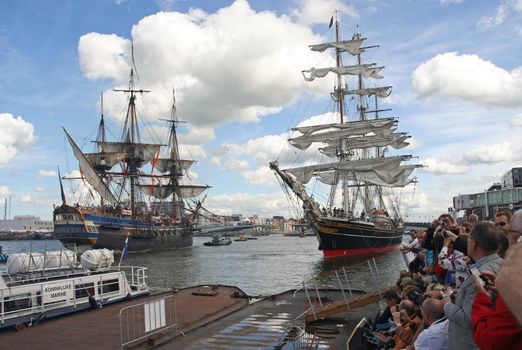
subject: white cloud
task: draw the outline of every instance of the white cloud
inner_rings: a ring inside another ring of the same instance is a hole
[[[57,173],[55,171],[51,170],[40,170],[37,172],[37,176],[40,177],[53,177],[57,176]]]
[[[359,18],[359,15],[352,5],[346,5],[346,2],[339,0],[299,0],[298,2],[299,8],[295,9],[290,12],[291,16],[297,18],[297,22],[307,25],[318,24],[323,23],[328,25],[333,13],[333,8],[341,13],[344,13],[355,18]]]
[[[205,125],[211,127],[230,121],[257,121],[260,117],[278,111],[294,100],[303,79],[296,71],[295,67],[302,67],[319,55],[308,49],[308,44],[321,41],[308,27],[294,23],[286,15],[278,16],[271,11],[255,12],[245,0],[238,0],[212,14],[193,8],[189,13],[161,12],[144,18],[132,28],[136,64],[140,78],[139,85],[151,89],[153,93],[144,94],[142,98],[153,101],[159,115],[169,115],[172,97],[171,88],[175,86],[179,116],[197,126]],[[81,67],[85,75],[90,79],[111,78],[124,87],[129,68],[129,40],[113,35],[90,33],[81,37],[78,47]],[[105,103],[109,114],[116,112],[121,102],[116,102],[108,92]]]
[[[509,15],[513,7],[516,11],[520,6],[520,0],[502,0],[500,4],[497,8],[494,16],[485,16],[481,18],[477,23],[479,27],[488,28],[497,26],[503,23]]]
[[[267,165],[254,170],[249,170],[242,172],[242,174],[250,185],[257,186],[276,187],[278,183],[276,178],[272,170]]]
[[[463,0],[441,0],[439,1],[443,4],[455,3],[456,4],[462,3]]]
[[[469,150],[465,151],[462,158],[466,163],[471,165],[479,163],[488,164],[514,160],[517,158],[521,159],[521,145],[507,141],[495,144],[486,144],[478,145]]]
[[[276,213],[288,215],[288,203],[282,192],[275,192],[277,193],[261,194],[251,194],[239,193],[214,196],[207,197],[207,201],[205,207],[212,212],[219,215],[230,215],[236,213],[242,213],[248,215],[257,214],[261,217],[270,217]]]
[[[124,82],[129,73],[128,56],[130,45],[128,40],[121,38],[114,34],[107,35],[93,32],[84,35],[80,38],[78,46],[80,67],[87,78],[93,80],[101,78],[113,78],[120,83]]]
[[[44,192],[47,191],[42,187],[36,186],[35,189],[36,192],[41,192],[39,193]]]
[[[522,0],[517,0],[514,5],[514,9],[519,12],[522,12]]]
[[[224,162],[223,167],[225,170],[234,171],[244,171],[249,169],[248,161],[244,160],[240,160],[233,158],[229,158]]]
[[[464,99],[480,105],[493,106],[504,106],[515,107],[522,106],[522,66],[510,72],[500,68],[476,55],[459,55],[455,52],[438,54],[437,56],[422,64],[413,72],[412,79],[413,88],[421,98],[439,97]]]
[[[214,139],[215,133],[213,128],[209,128],[199,127],[200,128],[189,127],[187,133],[180,135],[180,141],[186,144],[196,145],[208,143]]]
[[[446,161],[433,158],[428,158],[422,162],[427,167],[421,168],[417,171],[420,171],[430,173],[436,175],[447,175],[464,174],[469,171],[469,167],[467,165],[463,165],[455,164],[458,162],[452,161]]]
[[[512,119],[509,123],[510,126],[513,127],[522,127],[522,114],[520,114],[516,116],[512,118]]]
[[[221,161],[219,157],[215,156],[211,157],[211,163],[219,166],[221,163]]]
[[[11,192],[8,186],[0,186],[0,199],[4,199],[8,197],[11,193]]]
[[[25,204],[32,203],[33,201],[33,200],[31,196],[29,195],[23,195],[20,200],[22,204],[23,203]]]
[[[12,114],[6,113],[0,113],[0,164],[7,164],[15,157],[19,150],[27,149],[35,142],[34,127],[31,123],[25,121],[19,116],[15,118]]]

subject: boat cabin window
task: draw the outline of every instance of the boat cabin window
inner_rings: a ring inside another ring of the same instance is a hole
[[[88,283],[84,284],[80,284],[76,285],[75,295],[76,299],[88,297],[95,294],[94,283]]]
[[[98,288],[99,294],[101,294],[119,291],[119,280],[117,279],[113,279],[109,280],[104,280],[101,287],[99,284]]]

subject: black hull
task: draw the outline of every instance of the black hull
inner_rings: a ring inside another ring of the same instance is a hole
[[[168,227],[162,227],[158,229],[137,230],[117,229],[107,229],[101,228],[97,241],[94,248],[105,248],[113,250],[122,250],[128,231],[129,233],[128,251],[131,252],[157,251],[191,247],[193,243],[193,237],[190,228]]]
[[[323,251],[325,258],[336,257],[372,257],[395,249],[402,241],[403,237],[402,230],[390,227],[386,228],[380,227],[371,223],[356,221],[351,221],[340,219],[317,219],[315,228],[319,243],[319,249]]]

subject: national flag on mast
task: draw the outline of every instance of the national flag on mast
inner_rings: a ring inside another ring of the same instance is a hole
[[[127,232],[126,237],[124,243],[122,254],[122,258],[125,259],[127,258],[128,246],[129,232]]]
[[[329,28],[331,28],[333,24],[334,17],[332,16],[329,23]]]

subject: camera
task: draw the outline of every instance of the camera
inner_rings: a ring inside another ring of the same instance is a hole
[[[444,225],[444,221],[440,220],[438,221],[438,225]]]

